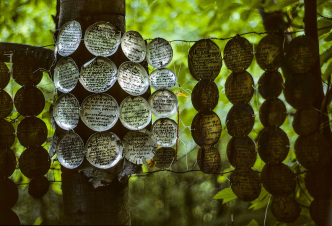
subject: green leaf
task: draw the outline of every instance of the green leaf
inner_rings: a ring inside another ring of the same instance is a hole
[[[148,5],[150,6],[151,5],[155,2],[157,1],[155,0],[146,0]]]
[[[247,21],[252,11],[253,10],[244,10],[241,14],[240,18],[241,16],[241,20],[246,21]]]
[[[213,198],[214,199],[223,199],[223,203],[221,204],[224,204],[228,202],[237,198],[237,197],[234,193],[230,187],[226,188],[218,192]]]
[[[255,219],[251,219],[253,220],[251,221],[246,225],[249,226],[259,226],[259,224]]]
[[[329,63],[329,64],[324,73],[322,77],[322,78],[325,82],[329,77],[330,76],[332,76],[332,63]]]
[[[269,12],[282,10],[286,7],[292,5],[294,3],[298,3],[298,0],[279,0],[275,3],[270,1],[271,2],[267,2],[269,3],[264,7],[265,11]]]
[[[324,52],[320,55],[320,64],[321,66],[331,58],[332,58],[332,48],[330,48]]]
[[[270,198],[270,196],[268,192],[264,189],[264,188],[263,186],[260,194],[259,197],[255,200],[251,202],[251,207],[250,205],[249,209],[257,210],[260,209],[264,207],[266,207],[267,204]]]
[[[329,41],[332,41],[332,32],[323,40],[327,42]]]

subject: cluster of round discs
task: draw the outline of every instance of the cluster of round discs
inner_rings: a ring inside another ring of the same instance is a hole
[[[221,135],[222,127],[221,121],[218,115],[212,110],[217,106],[219,97],[219,89],[214,81],[221,69],[222,65],[221,53],[219,47],[214,42],[209,39],[204,39],[195,43],[190,49],[188,57],[188,64],[191,75],[197,80],[199,81],[194,87],[191,98],[193,106],[198,112],[194,118],[191,125],[191,133],[196,144],[200,146],[197,157],[197,163],[202,172],[209,174],[216,174],[220,173],[221,167],[221,159],[219,150],[213,146],[217,143]]]
[[[229,41],[228,41],[224,50],[224,60],[226,67],[233,72],[228,77],[225,84],[225,93],[227,98],[233,105],[226,117],[226,124],[228,132],[232,137],[227,146],[227,156],[230,163],[236,169],[231,173],[230,178],[231,188],[238,198],[244,201],[253,201],[258,197],[261,191],[261,188],[259,176],[257,172],[251,169],[255,162],[257,156],[254,142],[248,135],[254,127],[255,117],[252,107],[248,104],[254,93],[254,82],[252,77],[246,70],[250,65],[253,59],[253,48],[249,41],[238,35]]]
[[[286,50],[286,63],[291,72],[286,78],[284,94],[287,102],[297,110],[294,116],[293,123],[293,129],[299,136],[295,142],[294,148],[297,160],[302,166],[308,170],[305,176],[305,184],[308,191],[314,199],[311,204],[310,209],[311,217],[317,224],[322,225],[328,224],[329,215],[329,209],[332,202],[331,196],[332,184],[329,176],[332,171],[331,162],[331,147],[328,141],[324,135],[319,129],[320,121],[320,109],[316,109],[312,106],[317,96],[316,84],[314,76],[310,71],[319,58],[318,49],[316,44],[310,36],[299,36],[292,40]]]
[[[257,47],[255,56],[258,64],[265,71],[259,80],[258,90],[262,97],[267,100],[261,105],[259,112],[260,120],[264,127],[263,131],[259,134],[258,141],[258,152],[261,158],[266,164],[261,173],[261,181],[266,190],[273,195],[271,207],[272,213],[278,221],[292,223],[299,217],[301,209],[298,204],[290,195],[295,191],[296,183],[296,176],[287,165],[282,163],[288,155],[290,143],[287,134],[279,127],[284,123],[287,114],[285,104],[278,97],[281,93],[283,89],[283,80],[281,74],[277,71],[281,65],[283,57],[283,37],[276,34],[269,34],[261,39]]]

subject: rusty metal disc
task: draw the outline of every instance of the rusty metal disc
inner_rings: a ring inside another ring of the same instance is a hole
[[[13,78],[19,85],[24,86],[31,85],[35,85],[39,84],[43,76],[43,72],[40,70],[37,59],[29,57],[22,57],[18,58],[15,58],[13,62]]]
[[[192,103],[194,107],[197,111],[211,111],[217,106],[219,97],[219,91],[217,86],[215,82],[214,82],[210,80],[201,79],[195,86],[192,92],[191,99]]]
[[[273,72],[265,72],[260,78],[258,82],[258,90],[260,94],[264,99],[277,98],[281,93],[283,89],[283,80],[282,76],[279,71],[275,71]]]
[[[283,37],[276,34],[269,34],[261,39],[258,44],[256,50],[255,56],[257,62],[260,67],[261,68],[266,71],[276,71],[281,65],[283,58]]]
[[[219,48],[212,40],[208,39],[202,39],[197,42],[190,48],[188,58],[188,66],[191,74],[196,80],[200,81],[201,79],[205,79],[214,80],[218,75],[221,69],[222,65],[221,53]]]
[[[273,215],[279,222],[290,223],[294,222],[300,215],[301,209],[299,205],[294,199],[287,196],[276,196],[278,197],[273,197],[273,199],[271,205],[271,210]]]
[[[3,148],[10,148],[13,144],[15,140],[15,130],[12,124],[4,119],[0,119],[0,147]]]
[[[251,106],[247,104],[241,103],[237,103],[232,107],[228,113],[226,118],[226,122],[228,133],[232,136],[238,137],[242,137],[246,136],[250,133],[253,128],[255,120],[255,117],[254,112]]]
[[[40,114],[43,110],[45,105],[45,99],[43,93],[37,88],[33,86],[24,86],[19,89],[15,95],[14,100],[15,106],[17,110],[21,115],[26,116],[36,116]]]
[[[191,133],[194,140],[199,146],[212,145],[216,144],[217,143],[219,139],[221,134],[222,128],[221,122],[219,117],[215,112],[211,111],[207,112],[199,112],[194,118],[192,122],[191,129]]]
[[[0,177],[10,177],[14,172],[16,168],[16,158],[15,154],[12,149],[7,148],[5,149],[0,149]]]
[[[198,150],[197,159],[197,163],[201,171],[206,174],[219,174],[221,170],[221,159],[219,151],[217,148],[208,146],[204,146],[206,147],[202,147]]]
[[[315,88],[316,81],[312,73],[306,73],[304,74],[295,74],[291,75],[286,79],[284,93],[286,101],[293,107],[296,109],[302,109],[312,105],[317,95],[317,91]]]
[[[289,150],[289,144],[290,146],[289,140],[286,133],[281,129],[279,128],[265,128],[261,134],[259,135],[258,142],[258,152],[260,156],[263,161],[269,164],[277,164],[282,162],[287,157]]]
[[[236,73],[242,72],[246,70],[250,65],[253,59],[253,48],[250,42],[245,38],[241,37],[238,34],[237,36],[228,41],[225,47],[224,52],[224,61],[227,68],[232,71]]]
[[[236,169],[231,173],[230,178],[231,188],[237,197],[241,200],[248,202],[252,201],[258,198],[259,195],[261,191],[261,186],[259,177],[258,173],[251,169],[242,170],[238,169]]]
[[[308,170],[305,176],[305,185],[308,191],[311,196],[317,199],[325,199],[332,196],[332,181],[330,178],[332,171],[332,167],[329,165],[326,166],[321,169],[317,170]]]
[[[40,198],[45,195],[48,191],[50,183],[46,177],[44,176],[37,176],[30,181],[28,191],[30,195],[36,198]]]
[[[311,69],[318,59],[319,57],[318,49],[317,45],[313,39],[309,36],[307,36],[303,35],[295,38],[290,42],[286,49],[286,53],[285,57],[287,66],[295,73],[303,73],[307,72]]]
[[[286,118],[287,114],[287,112],[285,104],[279,99],[269,99],[264,102],[261,106],[259,112],[259,116],[260,120],[264,127],[280,127],[284,122]]]
[[[18,199],[18,190],[16,184],[11,180],[7,178],[3,179],[0,179],[0,207],[7,208],[12,208],[16,203]]]
[[[2,208],[0,212],[0,225],[20,225],[19,217],[17,215],[14,211],[8,208]]]
[[[156,167],[161,168],[166,168],[170,167],[170,166],[175,159],[175,157],[176,153],[174,148],[168,147],[162,147],[156,151],[154,156],[153,159],[156,163]]]
[[[10,80],[10,73],[9,69],[4,62],[0,62],[0,89],[4,89],[8,84]]]
[[[34,117],[27,117],[20,122],[17,128],[17,136],[22,146],[27,147],[35,145],[42,145],[45,141],[47,138],[48,132],[47,127],[44,121],[38,118]]]
[[[32,146],[25,150],[21,155],[19,159],[19,167],[22,173],[27,177],[31,179],[37,176],[41,176],[46,174],[48,171],[50,167],[51,161],[48,152],[43,147],[39,146]]]
[[[254,164],[256,160],[257,156],[256,148],[255,144],[253,140],[247,136],[243,137],[232,137],[230,141],[228,142],[227,147],[227,155],[228,159],[232,166],[233,166],[238,169],[246,169],[251,168]]]
[[[312,107],[309,107],[304,109],[296,111],[292,124],[295,132],[300,135],[308,135],[313,133],[317,131],[319,127],[320,121],[320,112]]]
[[[313,170],[317,170],[323,167],[329,163],[331,155],[331,147],[326,139],[323,134],[317,132],[307,136],[299,136],[295,142],[294,148],[295,150],[296,158],[301,165],[307,169]]]
[[[295,191],[296,183],[296,176],[291,170],[289,167],[282,163],[274,165],[268,164],[266,164],[263,168],[263,169],[261,173],[261,180],[266,190],[271,194],[276,196],[287,195],[291,194]]]
[[[1,105],[0,112],[0,118],[4,118],[11,114],[13,107],[13,102],[11,97],[6,91],[0,90],[0,107]]]
[[[248,103],[251,99],[254,93],[254,81],[252,77],[248,72],[244,71],[245,72],[237,73],[231,73],[228,77],[225,84],[225,93],[227,98],[230,102],[234,104],[240,102]]]

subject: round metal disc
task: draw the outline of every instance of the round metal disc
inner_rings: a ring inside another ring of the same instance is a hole
[[[239,199],[248,202],[250,202],[256,199],[257,199],[260,194],[261,190],[261,186],[259,177],[258,173],[254,171],[251,169],[242,170],[238,169],[236,169],[231,173],[230,178],[231,188],[232,190]]]
[[[10,148],[13,144],[15,140],[15,130],[12,124],[4,119],[0,119],[0,147],[3,148]]]
[[[251,99],[254,93],[254,81],[252,77],[248,72],[244,71],[245,72],[237,73],[231,73],[228,77],[225,84],[225,93],[227,98],[230,102],[234,104],[240,102],[248,103]]]
[[[139,130],[144,128],[150,123],[151,119],[151,112],[150,107],[147,101],[143,98],[139,96],[137,97],[132,97],[128,96],[121,102],[120,107],[120,120],[123,126],[130,130]]]
[[[10,80],[10,76],[11,76],[9,69],[6,65],[5,63],[0,61],[0,89],[4,89],[8,84]]]
[[[154,156],[153,159],[156,163],[156,167],[161,168],[169,168],[174,160],[176,155],[175,149],[170,147],[162,147],[156,151]]]
[[[43,93],[37,88],[33,86],[22,86],[16,93],[14,99],[15,106],[17,110],[21,115],[26,116],[36,116],[40,114],[43,110],[45,106],[45,99]]]
[[[289,144],[290,146],[289,140],[286,133],[281,129],[279,128],[265,128],[261,134],[259,135],[258,142],[258,152],[260,156],[263,161],[269,164],[277,164],[282,162],[287,157],[289,150]]]
[[[73,20],[64,24],[60,29],[58,37],[56,44],[56,49],[60,56],[68,56],[75,52],[79,46],[82,38],[82,32],[80,23],[74,20]]]
[[[188,66],[191,74],[195,79],[199,81],[202,79],[207,79],[214,80],[218,75],[220,71],[222,66],[222,62],[221,53],[219,48],[212,40],[208,39],[202,39],[197,42],[190,48],[188,58]]]
[[[236,73],[245,71],[250,65],[253,59],[253,48],[250,42],[246,39],[237,35],[237,36],[228,41],[225,47],[224,52],[224,61],[227,68],[232,71]]]
[[[228,159],[232,166],[233,166],[238,169],[246,169],[251,168],[254,164],[256,160],[257,156],[256,148],[255,144],[253,140],[247,136],[243,137],[232,137],[230,141],[228,142],[227,147],[227,155]]]
[[[307,169],[313,170],[317,170],[323,167],[329,163],[331,156],[331,147],[326,139],[323,134],[317,132],[307,136],[299,136],[295,142],[294,148],[295,150],[296,158],[301,165]]]
[[[2,90],[0,90],[0,107],[1,105],[0,112],[0,118],[4,118],[11,114],[13,107],[13,102],[11,97],[6,91]]]
[[[80,114],[79,106],[80,108],[79,103],[75,96],[69,93],[68,94],[64,94],[60,96],[54,105],[53,112],[53,116],[58,126],[65,130],[69,130],[74,129],[77,125],[79,121],[79,112]]]
[[[197,159],[197,163],[201,171],[206,174],[219,174],[221,170],[221,159],[220,154],[218,149],[213,147],[207,146],[206,147],[202,147],[198,150]]]
[[[316,82],[314,77],[312,73],[308,73],[304,74],[294,74],[289,77],[285,82],[285,88],[284,93],[286,101],[293,107],[296,109],[302,109],[308,107],[313,104],[313,103],[316,98],[317,90],[316,92],[315,86]]]
[[[211,111],[217,106],[219,97],[219,91],[217,86],[216,83],[210,80],[200,80],[195,86],[192,92],[191,99],[192,103],[194,107],[197,111]]]
[[[146,161],[147,161],[151,160],[154,156],[155,149],[157,148],[157,144],[156,143],[152,137],[152,135],[150,131],[143,129],[145,130],[137,131],[130,131],[125,135],[123,139],[124,149],[124,157],[129,161],[135,164],[142,164]]]
[[[40,198],[45,195],[48,191],[50,183],[46,177],[44,176],[37,176],[31,180],[29,184],[29,188],[28,191],[30,195],[36,198]]]
[[[248,135],[251,131],[253,128],[255,120],[255,117],[254,112],[251,106],[247,104],[241,103],[236,103],[230,110],[227,115],[226,120],[226,124],[228,132],[231,136],[239,137],[243,137]]]
[[[150,42],[149,43],[147,47],[147,60],[148,64],[155,68],[160,69],[168,65],[171,61],[173,57],[173,50],[171,44],[166,40],[162,38],[159,37],[154,39]]]
[[[95,23],[87,28],[87,29],[84,36],[84,43],[89,52],[96,56],[102,56],[107,57],[113,55],[117,50],[120,44],[121,37],[121,33],[110,23],[105,21],[101,21],[96,23]]]
[[[48,133],[47,127],[44,121],[38,118],[34,117],[27,117],[20,122],[17,128],[17,136],[22,146],[27,147],[35,145],[41,145],[46,141]]]
[[[142,62],[145,58],[146,54],[146,44],[141,34],[136,31],[128,31],[123,34],[123,35],[121,39],[121,46],[122,50],[125,55],[130,61],[138,63]]]
[[[308,135],[313,133],[317,131],[319,127],[320,121],[320,112],[312,107],[309,107],[304,109],[296,111],[292,124],[295,132],[300,135]]]
[[[261,180],[266,190],[271,194],[276,196],[287,195],[291,194],[295,191],[296,183],[296,175],[291,171],[289,167],[284,164],[281,163],[276,165],[266,164],[263,168],[263,169],[261,173]]]
[[[18,200],[18,189],[15,183],[11,180],[7,178],[3,179],[1,177],[0,182],[0,207],[6,208],[10,209],[11,208],[15,205]]]
[[[8,208],[2,208],[0,214],[0,225],[20,225],[19,217],[17,215],[14,211]]]
[[[40,70],[40,66],[38,64],[38,60],[33,58],[27,57],[22,57],[18,58],[15,58],[12,68],[13,72],[13,78],[19,85],[23,86],[34,85],[38,85],[40,82],[43,76],[43,72]]]
[[[310,214],[312,219],[316,224],[317,225],[326,226],[330,225],[331,213],[331,209],[332,203],[331,199],[326,198],[324,199],[314,199],[311,204],[310,207]]]
[[[218,115],[212,111],[208,112],[199,112],[194,118],[192,122],[191,129],[191,133],[194,140],[199,146],[212,145],[216,144],[220,137],[222,129],[222,127],[220,119]]]
[[[256,48],[256,52],[255,54],[256,60],[261,69],[262,69],[266,71],[276,71],[281,65],[283,58],[283,38],[280,36],[276,34],[269,34],[261,39],[258,44]]]
[[[101,94],[97,94],[86,97],[82,103],[81,108],[80,115],[82,120],[86,126],[95,131],[102,132],[110,129],[114,126],[117,121],[119,117],[119,106],[116,100],[110,95],[103,93]]]
[[[305,35],[294,38],[291,42],[290,42],[286,49],[286,63],[289,68],[295,73],[304,73],[309,71],[313,66],[316,62],[318,60],[319,56],[317,45],[313,39],[309,36],[303,36]]]
[[[161,69],[157,69],[153,71],[152,72],[149,76],[149,83],[152,88],[157,90],[162,89],[173,89],[177,82],[177,78],[175,74],[172,70],[165,68]]]
[[[271,205],[271,210],[274,217],[280,222],[291,223],[295,221],[300,215],[301,209],[298,203],[293,199],[287,196],[280,196],[276,197],[273,197],[273,199]]]
[[[269,99],[271,100],[266,100],[261,106],[259,110],[259,116],[260,120],[264,127],[280,127],[284,122],[286,118],[287,114],[287,112],[285,104],[279,99]]]
[[[332,167],[329,163],[327,166],[321,169],[317,170],[309,170],[306,172],[305,179],[305,185],[310,195],[316,199],[324,199],[330,196],[331,195],[332,187],[332,180],[330,180],[330,176],[332,172]]]
[[[117,164],[122,158],[123,146],[121,141],[119,137],[115,134],[111,132],[104,132],[102,133],[96,133],[91,136],[87,142],[85,147],[86,159],[94,166],[98,168],[105,169],[111,168]]]
[[[152,113],[156,116],[160,118],[165,118],[170,116],[176,113],[178,105],[178,103],[177,96],[171,91],[164,89],[160,90],[156,90],[149,98],[148,101],[151,108]]]
[[[22,173],[27,177],[31,179],[32,178],[37,176],[41,176],[46,174],[50,168],[51,161],[47,151],[43,147],[39,146],[34,146],[24,150],[19,159],[19,166]]]
[[[147,90],[149,86],[149,80],[148,75],[146,71],[142,65],[132,62],[129,61],[122,63],[119,68],[118,75],[117,73],[118,82],[122,89],[129,94],[134,96],[138,96],[144,94]]]
[[[67,93],[73,90],[77,84],[80,73],[78,67],[73,59],[68,57],[62,57],[57,63],[54,69],[54,82],[55,88],[64,93]]]
[[[16,168],[16,157],[14,151],[8,148],[4,149],[0,149],[0,176],[1,178],[6,177],[10,177],[14,172]]]
[[[153,137],[159,146],[165,147],[169,147],[173,146],[176,142],[177,138],[177,129],[178,125],[177,124],[174,120],[167,118],[161,118],[154,122],[152,129]]]
[[[56,150],[57,158],[61,165],[65,167],[65,168],[72,169],[77,168],[83,162],[85,154],[84,151],[84,143],[82,139],[79,135],[74,132],[68,132],[63,135],[58,141],[56,146]]]
[[[279,71],[275,71],[273,72],[265,72],[260,78],[258,82],[258,90],[260,94],[264,99],[277,98],[281,93],[283,89],[283,80],[282,76]]]

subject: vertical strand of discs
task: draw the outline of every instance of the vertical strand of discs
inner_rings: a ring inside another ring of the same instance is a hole
[[[265,72],[259,80],[258,84],[259,93],[265,100],[261,106],[259,112],[259,117],[262,124],[265,127],[258,137],[258,153],[262,159],[266,164],[263,169],[261,175],[261,180],[265,189],[273,195],[271,207],[273,215],[281,222],[293,222],[300,216],[300,208],[297,202],[290,196],[295,190],[296,184],[295,175],[288,166],[282,163],[287,157],[289,150],[289,140],[287,134],[279,127],[284,123],[287,114],[285,104],[277,97],[281,94],[283,87],[283,80],[281,75],[278,71],[283,59],[283,37],[277,34],[269,34],[261,39],[257,47],[255,56],[258,64]]]
[[[252,77],[246,70],[250,65],[253,59],[253,48],[249,41],[238,35],[227,42],[224,51],[224,60],[226,67],[233,72],[228,77],[225,84],[225,92],[228,99],[233,105],[226,117],[226,124],[228,132],[232,137],[227,146],[227,153],[228,159],[235,169],[231,174],[230,177],[231,188],[238,198],[244,201],[253,201],[258,197],[261,191],[261,187],[258,173],[250,168],[255,164],[257,155],[254,141],[248,136],[254,126],[255,118],[253,108],[248,104],[254,93],[254,82]]]
[[[310,213],[312,218],[317,224],[322,225],[328,224],[328,219],[330,215],[329,210],[332,200],[332,183],[330,179],[330,175],[332,171],[331,162],[331,147],[328,141],[324,135],[323,130],[320,126],[321,121],[320,116],[320,106],[318,110],[312,106],[317,98],[317,84],[319,82],[310,71],[319,58],[318,47],[314,40],[309,36],[302,35],[294,38],[286,49],[286,63],[291,72],[286,79],[284,92],[286,100],[296,111],[293,121],[293,129],[299,136],[295,142],[294,146],[296,158],[301,165],[308,170],[305,176],[305,184],[309,193],[314,199],[310,206]]]
[[[211,39],[202,39],[194,44],[189,51],[188,60],[188,64],[191,75],[197,80],[199,81],[195,86],[193,90],[191,99],[194,107],[198,111],[192,122],[191,129],[191,133],[194,140],[200,147],[197,157],[197,162],[202,172],[209,174],[216,174],[220,173],[221,167],[221,159],[219,150],[213,146],[217,143],[221,135],[222,127],[220,117],[212,110],[217,106],[219,97],[219,91],[214,79],[218,76],[222,66],[221,52],[218,46]]]

